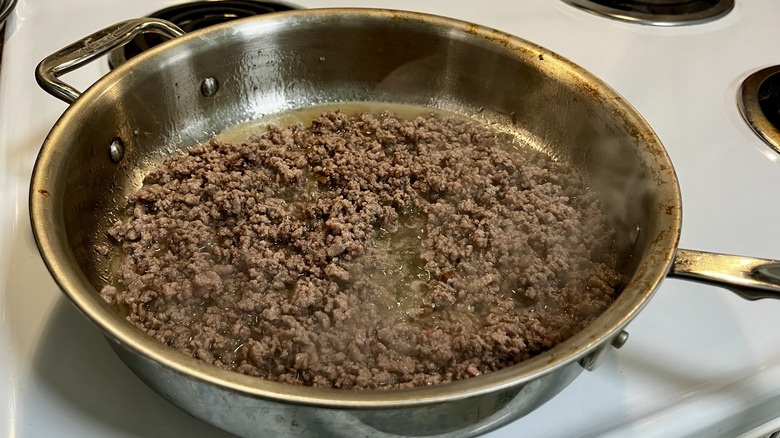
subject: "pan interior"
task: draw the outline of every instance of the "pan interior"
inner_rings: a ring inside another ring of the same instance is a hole
[[[110,262],[94,251],[95,245],[107,242],[107,228],[119,218],[130,194],[137,189],[150,166],[233,127],[295,109],[371,102],[376,108],[384,103],[443,110],[473,118],[518,136],[524,142],[580,169],[606,206],[617,237],[619,270],[628,281],[619,300],[593,327],[561,346],[543,368],[534,363],[483,381],[492,384],[506,384],[507,379],[527,379],[579,356],[624,325],[645,302],[666,272],[679,232],[679,196],[672,166],[656,137],[634,110],[605,85],[576,66],[545,49],[501,33],[450,20],[382,12],[375,13],[312,11],[244,20],[199,31],[159,47],[120,66],[87,91],[62,117],[44,145],[35,171],[32,190],[33,223],[45,260],[67,294],[114,338],[131,344],[138,341],[121,338],[131,331],[106,317],[106,307],[96,293],[109,280]],[[112,161],[109,146],[118,142],[124,147],[124,157],[117,163]],[[484,384],[469,382],[475,391],[485,391]]]

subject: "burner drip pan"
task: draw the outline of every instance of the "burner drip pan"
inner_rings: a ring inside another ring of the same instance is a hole
[[[738,96],[738,103],[740,111],[743,117],[757,135],[768,145],[780,154],[780,66],[773,66],[761,70],[749,76],[741,85]]]
[[[563,0],[567,3],[592,13],[611,18],[645,25],[668,26],[699,24],[715,20],[729,13],[734,8],[734,0]]]
[[[150,14],[149,17],[163,19],[171,22],[186,32],[190,32],[236,19],[276,12],[292,10],[297,8],[284,4],[264,1],[246,0],[203,0],[175,5]],[[112,69],[117,67],[133,57],[165,41],[167,39],[157,34],[148,33],[139,36],[126,45],[113,51],[109,57],[109,65]]]

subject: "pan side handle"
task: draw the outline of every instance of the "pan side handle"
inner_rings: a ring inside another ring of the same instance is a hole
[[[148,33],[155,33],[174,38],[184,35],[184,31],[170,22],[158,19],[144,18],[124,21],[113,25],[96,32],[58,51],[42,60],[36,68],[35,74],[38,84],[51,95],[71,104],[82,94],[71,86],[60,80],[59,76],[74,70],[93,61],[102,55],[129,42],[139,34]]]
[[[678,249],[673,264],[669,273],[669,277],[695,281],[723,287],[748,300],[756,300],[764,298],[773,298],[780,299],[780,261],[713,253],[683,249]]]

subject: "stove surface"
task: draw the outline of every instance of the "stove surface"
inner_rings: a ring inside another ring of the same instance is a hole
[[[780,233],[773,231],[780,212],[780,155],[759,139],[741,117],[736,102],[740,83],[753,72],[780,63],[780,46],[775,42],[780,3],[775,0],[738,1],[730,13],[710,23],[679,27],[650,27],[612,20],[574,8],[559,0],[496,0],[475,8],[473,2],[434,0],[429,1],[303,0],[296,4],[302,7],[389,7],[445,15],[504,30],[555,51],[594,73],[622,94],[652,125],[669,152],[680,179],[684,208],[681,247],[780,259]],[[0,388],[0,437],[165,437],[169,436],[218,437],[228,435],[189,416],[150,390],[122,364],[99,333],[65,298],[49,275],[37,251],[30,228],[27,204],[29,178],[38,149],[67,105],[42,92],[32,75],[36,64],[46,56],[100,28],[128,18],[143,16],[180,2],[174,1],[20,0],[7,23],[0,76]],[[723,289],[671,279],[664,282],[643,312],[628,327],[629,341],[594,372],[585,372],[558,396],[524,418],[487,435],[492,438],[543,437],[705,436],[710,437],[759,436],[780,427],[772,422],[780,413],[780,300],[748,302]],[[82,90],[109,71],[105,59],[67,75],[66,80]]]

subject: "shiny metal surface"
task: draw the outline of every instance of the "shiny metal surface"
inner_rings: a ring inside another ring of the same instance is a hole
[[[18,0],[0,0],[0,27],[2,27],[5,21],[13,10]]]
[[[750,75],[741,84],[738,96],[738,104],[740,112],[744,119],[758,136],[768,145],[780,154],[780,130],[767,117],[761,106],[761,100],[762,88],[768,80],[772,80],[776,81],[780,80],[780,66],[772,66],[760,70]],[[780,107],[774,110],[779,111]]]
[[[124,157],[125,150],[124,145],[120,140],[113,140],[109,146],[108,150],[109,152],[109,157],[111,161],[117,164],[121,161]]]
[[[213,385],[214,381],[196,382],[184,378],[173,369],[136,353],[108,338],[111,345],[120,357],[145,382],[174,404],[196,417],[242,437],[273,437],[277,436],[314,437],[367,437],[386,438],[404,436],[447,436],[458,437],[477,436],[521,417],[548,400],[572,382],[583,370],[575,361],[532,381],[477,397],[453,400],[443,403],[429,403],[413,406],[378,409],[346,409],[335,406],[319,406],[312,404],[286,404],[258,397],[251,397]],[[409,396],[409,401],[414,402],[414,396]]]
[[[589,12],[606,17],[645,25],[666,26],[692,25],[706,23],[717,19],[729,13],[734,8],[734,0],[628,0],[563,0],[567,3]]]
[[[589,371],[593,371],[601,365],[606,359],[609,354],[615,349],[619,349],[625,344],[628,339],[629,335],[627,331],[621,331],[609,342],[602,343],[596,350],[583,357],[579,362],[583,368]]]
[[[31,219],[38,247],[51,274],[70,299],[102,329],[121,358],[151,387],[193,415],[241,436],[264,436],[271,433],[302,436],[330,434],[373,436],[450,434],[463,437],[486,432],[521,417],[554,396],[583,370],[578,360],[623,337],[622,329],[644,306],[671,267],[677,250],[681,218],[679,188],[672,164],[654,132],[629,104],[596,77],[552,52],[516,37],[469,23],[407,12],[350,9],[297,11],[238,21],[186,35],[129,61],[101,79],[74,102],[52,129],[37,158],[30,190]],[[393,391],[345,391],[294,386],[265,381],[212,367],[175,351],[146,336],[108,307],[96,293],[106,281],[109,263],[92,249],[107,239],[106,231],[151,164],[239,123],[281,111],[320,104],[358,101],[405,103],[458,112],[514,133],[532,146],[546,151],[586,173],[607,207],[618,236],[620,269],[627,280],[616,303],[584,330],[554,348],[516,366],[468,380],[424,388]],[[116,138],[125,145],[124,159],[115,164],[105,149]],[[206,98],[201,91],[204,79],[213,77],[220,85],[218,93]]]
[[[7,18],[11,13],[13,9],[16,4],[17,0],[0,0],[0,67],[2,64],[2,57],[3,47],[5,36],[5,22]]]
[[[78,90],[58,79],[62,75],[67,73],[95,60],[99,57],[112,50],[127,43],[140,34],[153,32],[173,38],[183,35],[183,31],[171,23],[154,19],[136,19],[118,23],[86,37],[66,47],[44,59],[36,68],[36,80],[41,87],[54,96],[68,103],[73,103],[81,94]]]
[[[165,20],[179,27],[186,32],[190,32],[219,23],[223,23],[237,19],[276,12],[296,9],[300,7],[280,2],[256,0],[201,0],[182,2],[151,13],[147,17]],[[108,58],[110,68],[115,68],[139,53],[164,41],[162,38],[135,38],[135,39],[127,45],[112,51]]]
[[[780,262],[771,260],[679,249],[670,273],[670,276],[707,283],[726,288],[736,293],[745,299],[754,300],[765,298],[780,298]]]

